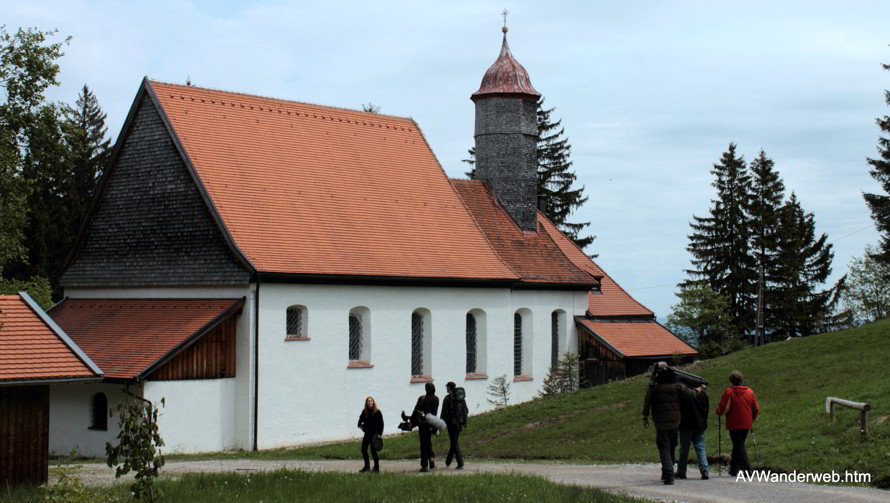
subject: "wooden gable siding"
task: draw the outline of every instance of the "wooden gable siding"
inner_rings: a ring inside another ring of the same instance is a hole
[[[11,485],[26,484],[41,484],[47,482],[48,456],[49,392],[49,386],[30,386],[4,387],[0,386],[0,489]]]
[[[74,256],[60,278],[63,287],[128,286],[163,286],[245,284],[249,282],[250,273],[233,254],[211,214],[150,97],[144,95],[123,137],[123,143],[101,186],[99,198],[90,214],[85,234],[79,238]]]
[[[204,335],[194,344],[149,375],[147,380],[187,380],[224,378],[235,377],[236,355],[235,349],[236,317],[230,316]]]
[[[622,380],[627,376],[626,369],[626,360],[622,358],[606,345],[583,329],[579,333],[579,353],[581,360],[581,382],[587,386],[595,386],[618,380]]]

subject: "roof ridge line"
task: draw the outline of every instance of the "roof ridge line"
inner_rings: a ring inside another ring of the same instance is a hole
[[[332,105],[327,105],[305,101],[292,100],[264,95],[247,93],[203,86],[186,85],[148,78],[149,82],[165,85],[173,86],[184,89],[195,89],[207,91],[224,93],[252,98],[257,98],[289,103],[319,107],[366,115],[370,117],[386,117],[414,122],[410,116],[401,116],[389,114],[384,114]]]

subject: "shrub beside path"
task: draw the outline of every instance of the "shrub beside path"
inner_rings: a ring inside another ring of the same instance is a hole
[[[890,492],[877,489],[862,487],[792,483],[736,482],[734,476],[712,474],[711,480],[703,481],[696,477],[678,481],[672,486],[663,485],[659,480],[660,464],[580,465],[553,463],[541,463],[469,462],[461,472],[440,465],[430,474],[417,474],[417,476],[458,476],[463,473],[515,473],[540,476],[557,483],[590,487],[658,500],[697,503],[749,502],[784,503],[810,503],[826,501],[861,502],[865,503],[890,501]],[[270,471],[282,468],[315,471],[356,472],[362,462],[353,460],[243,460],[186,461],[169,461],[161,472],[168,477],[188,473],[211,472],[249,473],[259,471]],[[113,469],[101,464],[80,465],[79,475],[88,484],[109,484],[115,482]],[[382,461],[381,468],[385,473],[414,474],[419,467],[418,461]]]

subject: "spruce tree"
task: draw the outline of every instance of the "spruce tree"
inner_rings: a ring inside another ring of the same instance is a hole
[[[51,285],[55,283],[53,274],[60,264],[56,259],[63,251],[59,250],[64,233],[64,223],[69,217],[64,211],[68,183],[65,162],[65,148],[60,125],[60,112],[55,105],[50,104],[43,107],[31,128],[29,149],[23,160],[23,176],[30,181],[32,189],[28,199],[28,221],[25,232],[28,255],[27,263],[19,263],[10,271],[20,279],[36,276],[49,277]]]
[[[111,153],[110,140],[107,136],[107,128],[105,122],[107,116],[100,107],[96,97],[85,83],[74,107],[66,107],[63,111],[64,119],[61,126],[66,146],[66,160],[69,190],[65,208],[70,216],[66,231],[67,240],[62,245],[66,254],[72,243],[85,216]]]
[[[713,200],[707,217],[693,216],[687,249],[692,255],[692,269],[686,271],[692,277],[682,285],[685,287],[705,283],[716,293],[725,297],[728,302],[728,312],[739,334],[749,333],[754,327],[756,281],[757,277],[753,256],[750,252],[751,177],[743,157],[736,154],[736,145],[730,142],[728,151],[723,154],[719,163],[713,165],[711,172],[714,176],[713,186],[716,190],[716,196]]]
[[[33,191],[29,199],[30,214],[26,234],[29,251],[28,267],[20,267],[19,277],[39,275],[49,278],[55,294],[60,292],[58,281],[60,269],[75,239],[81,223],[87,211],[110,152],[104,114],[94,95],[85,84],[74,107],[66,106],[59,110],[50,104],[44,107],[38,129],[33,135],[32,146],[25,160],[24,174],[31,182]]]
[[[564,233],[583,250],[595,240],[595,236],[580,236],[583,230],[591,222],[573,223],[567,221],[573,211],[589,199],[583,195],[584,187],[572,188],[577,178],[571,168],[573,163],[570,159],[571,155],[571,146],[568,139],[564,137],[564,129],[561,124],[561,119],[553,122],[551,115],[555,108],[543,109],[543,98],[539,104],[536,117],[539,135],[536,148],[537,164],[537,193],[544,203],[543,213]],[[475,148],[469,148],[468,158],[461,161],[470,165],[470,170],[465,173],[468,178],[475,179]]]
[[[824,290],[819,289],[830,274],[833,257],[832,244],[828,243],[826,234],[816,235],[814,214],[804,211],[794,192],[779,211],[778,254],[776,258],[777,280],[777,305],[776,332],[781,335],[792,336],[804,336],[819,332],[829,327],[839,288],[835,286]],[[837,283],[842,285],[844,277]]]
[[[763,273],[763,313],[765,331],[769,332],[775,327],[778,314],[776,307],[777,300],[775,287],[778,277],[777,267],[779,214],[783,204],[785,187],[780,175],[774,168],[774,162],[761,150],[757,157],[750,164],[752,187],[750,214],[751,250],[753,256],[754,270],[756,274]]]
[[[880,262],[890,265],[890,139],[886,136],[879,136],[877,149],[880,155],[877,159],[868,158],[867,162],[871,165],[870,175],[881,184],[884,194],[875,194],[865,193],[864,198],[871,211],[874,222],[881,235],[878,249],[875,256]],[[883,134],[890,135],[890,116],[885,115],[875,120]],[[885,103],[890,106],[890,91],[884,90]],[[885,70],[890,70],[890,65],[883,65]]]
[[[572,188],[577,178],[572,170],[571,149],[568,138],[564,137],[564,129],[561,124],[561,119],[555,121],[550,117],[555,108],[545,109],[543,97],[537,110],[537,121],[539,136],[536,149],[537,161],[537,196],[543,200],[543,213],[562,231],[583,250],[594,241],[595,236],[583,236],[579,235],[591,222],[579,222],[573,223],[568,221],[571,213],[589,199],[583,195],[584,187]]]

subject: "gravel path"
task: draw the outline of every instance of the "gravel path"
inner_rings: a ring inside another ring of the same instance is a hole
[[[677,480],[674,486],[665,486],[659,480],[660,464],[590,465],[485,462],[467,464],[464,470],[458,471],[440,466],[430,474],[417,474],[417,476],[452,476],[467,473],[514,473],[538,475],[558,483],[592,487],[659,500],[696,503],[703,502],[754,502],[783,503],[852,502],[878,502],[887,503],[890,499],[890,492],[870,488],[792,483],[736,482],[734,477],[713,473],[711,480],[703,481],[696,477],[685,480]],[[266,471],[284,468],[318,471],[356,472],[361,461],[324,460],[317,461],[219,460],[215,461],[194,461],[168,462],[162,470],[167,475],[200,472],[226,472],[247,473],[253,471]],[[89,484],[106,484],[114,481],[113,471],[103,464],[81,465],[79,475]],[[416,474],[419,467],[418,461],[383,461],[380,466],[384,472]]]

